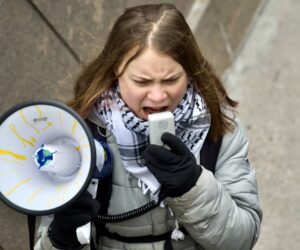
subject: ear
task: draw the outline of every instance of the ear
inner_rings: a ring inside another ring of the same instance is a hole
[[[113,73],[116,79],[117,78],[120,76],[120,66],[116,66],[115,68],[114,66]]]

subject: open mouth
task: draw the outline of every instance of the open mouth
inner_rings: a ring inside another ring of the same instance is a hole
[[[167,107],[168,108],[166,105],[165,107],[155,108],[149,107],[145,107],[143,108],[144,112],[148,115],[149,114],[157,113],[160,112],[167,111]]]

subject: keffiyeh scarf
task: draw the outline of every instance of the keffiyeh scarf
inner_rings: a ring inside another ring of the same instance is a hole
[[[112,88],[101,97],[97,104],[97,112],[98,116],[102,122],[115,137],[119,148],[122,161],[124,166],[127,171],[138,179],[140,184],[143,188],[144,194],[149,190],[152,198],[157,195],[161,185],[148,169],[145,164],[142,154],[149,142],[148,126],[148,122],[137,117],[124,102],[121,97],[118,86]],[[204,100],[199,94],[195,92],[192,84],[189,84],[185,95],[182,100],[173,112],[175,119],[175,127],[176,134],[194,154],[197,159],[199,157],[201,148],[208,132],[210,125],[210,115]]]

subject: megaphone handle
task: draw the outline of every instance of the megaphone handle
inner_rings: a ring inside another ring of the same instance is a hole
[[[82,226],[77,228],[76,231],[77,238],[80,243],[84,245],[84,244],[88,244],[90,243],[91,235],[91,222],[88,222],[88,223]]]
[[[91,222],[88,222],[88,223],[76,229],[76,233],[78,241],[82,244],[88,244],[90,243],[91,235]],[[87,190],[91,194],[94,199],[96,198],[96,194],[98,185],[98,179],[93,178]]]
[[[78,241],[82,244],[88,244],[90,243],[91,235],[91,222],[88,222],[88,223],[76,229],[76,233]],[[104,164],[105,159],[103,146],[96,140],[94,140],[96,149],[96,165],[101,169]],[[99,179],[95,178],[93,178],[87,190],[92,196],[94,200],[96,197]],[[100,171],[99,168],[98,171]]]

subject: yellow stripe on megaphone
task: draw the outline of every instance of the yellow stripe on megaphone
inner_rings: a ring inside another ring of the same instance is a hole
[[[22,141],[23,144],[27,143],[28,144],[32,147],[34,147],[34,142],[36,142],[36,139],[35,138],[31,136],[30,140],[28,140],[21,136],[17,131],[15,125],[12,124],[10,125],[9,126],[11,130],[16,136],[18,138]]]
[[[7,196],[10,195],[17,189],[23,185],[31,180],[31,177],[28,178],[22,181],[9,190],[5,195]]]
[[[38,193],[39,193],[44,189],[42,187],[38,188],[30,197],[29,196],[28,203],[31,203]]]
[[[20,110],[20,113],[22,118],[26,125],[31,126],[29,127],[33,128],[36,133],[40,133],[39,129],[37,128],[32,124],[28,122],[25,116],[26,115],[24,115],[22,110]]]
[[[74,136],[76,128],[77,128],[77,122],[78,121],[74,120],[72,130],[72,135]]]
[[[9,150],[1,149],[0,150],[0,154],[7,155],[9,155],[17,159],[18,160],[24,160],[28,159],[26,157],[26,155],[23,155],[15,153]]]

